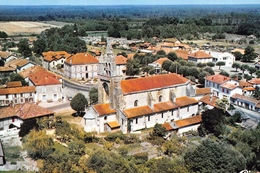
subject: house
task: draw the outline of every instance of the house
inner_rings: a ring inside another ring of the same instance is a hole
[[[57,51],[55,52],[51,51],[47,51],[49,52],[44,52],[42,53],[43,59],[43,67],[49,70],[54,69],[56,69],[59,65],[61,69],[62,68],[63,68],[65,60],[72,55],[70,54],[65,51]]]
[[[216,63],[220,61],[225,62],[225,66],[232,67],[232,66],[235,61],[235,56],[233,54],[226,52],[209,51],[208,51],[204,51],[213,57],[213,61],[212,62]]]
[[[253,85],[253,87],[257,87],[256,86],[260,87],[260,78],[254,78],[250,80],[249,79],[248,83]]]
[[[212,94],[208,94],[204,96],[199,100],[199,103],[200,109],[204,109],[202,108],[205,107],[208,109],[214,109],[212,108],[217,107],[215,102],[216,102],[217,99],[218,101],[218,97],[212,95]]]
[[[188,55],[188,61],[191,62],[196,63],[194,64],[201,63],[206,63],[211,62],[213,61],[213,57],[209,54],[203,51],[199,50],[195,52]]]
[[[178,58],[179,57],[185,60],[188,60],[188,57],[190,53],[191,52],[187,50],[177,49],[178,50],[174,50],[174,54],[175,52]]]
[[[170,61],[172,61],[166,57],[163,58],[160,58],[152,63],[148,64],[148,66],[150,66],[154,67],[155,71],[155,74],[157,74],[161,72],[163,62],[167,60]]]
[[[219,93],[221,88],[219,87],[223,84],[229,81],[231,81],[231,78],[218,74],[216,75],[206,76],[205,78],[205,82],[204,86],[206,87],[210,87],[212,91],[213,95],[219,97]]]
[[[36,65],[35,63],[27,59],[19,58],[17,59],[15,59],[6,63],[5,66],[6,67],[10,67],[15,69],[16,73],[18,73],[31,67]]]
[[[196,88],[195,93],[194,99],[195,98],[197,100],[199,100],[203,97],[208,94],[209,94],[213,93],[211,92],[211,88],[209,87],[205,87],[207,88]]]
[[[16,69],[11,67],[1,66],[0,67],[0,78],[3,78],[10,77],[11,74],[16,72]]]
[[[122,55],[117,55],[115,60],[116,62],[116,66],[117,76],[124,76],[126,72],[126,64],[128,59]]]
[[[107,130],[120,128],[121,131],[125,133],[152,127],[157,123],[169,122],[173,120],[187,118],[196,115],[198,111],[198,101],[190,96],[195,95],[195,91],[191,85],[189,80],[179,75],[174,73],[145,77],[141,78],[125,79],[117,75],[116,68],[115,56],[113,55],[112,48],[110,45],[110,39],[108,38],[108,43],[106,53],[99,58],[100,62],[98,86],[99,98],[99,102],[98,107],[92,106],[86,110],[86,114],[84,115],[85,127],[84,126],[85,131],[96,131],[99,133],[103,132]]]
[[[230,100],[231,102],[232,103],[239,106],[246,108],[250,110],[256,111],[260,112],[260,101],[246,96],[241,95],[236,93],[237,94],[233,94]]]
[[[168,122],[161,125],[167,130],[169,134],[166,136],[170,136],[173,133],[175,133],[181,136],[190,131],[197,131],[197,130],[200,125],[202,120],[201,115],[196,115],[198,116],[193,116],[189,118],[182,119],[170,122]]]
[[[95,57],[88,53],[78,53],[74,55],[73,55],[66,59],[64,66],[65,74],[66,77],[73,79],[83,80],[87,79],[91,79],[97,77],[98,70],[98,66],[99,62]]]
[[[19,104],[13,105],[15,104],[10,104],[10,106],[6,107],[0,109],[0,130],[7,130],[14,126],[19,128],[23,121],[29,119],[43,117],[52,117],[54,116],[54,112],[50,110],[43,108],[33,103],[25,103],[23,104]]]
[[[245,52],[245,50],[244,49],[236,48],[232,50],[231,53],[240,52],[243,56]]]
[[[12,82],[11,84],[9,83],[7,84],[7,88],[1,88],[0,91],[0,106],[7,106],[12,103],[13,104],[33,103],[35,102],[36,88],[33,86],[23,86],[22,87],[21,82]],[[20,85],[15,85],[18,83],[20,83]]]
[[[61,99],[62,99],[62,78],[56,74],[53,73],[47,70],[40,66],[36,66],[28,69],[20,73],[19,73],[29,84],[29,86],[35,86],[36,88],[35,100],[36,102],[40,101],[45,102],[49,101],[49,102],[53,101],[57,101]]]
[[[5,51],[0,51],[0,60],[1,60],[5,63],[6,63],[13,60],[17,59],[18,58],[9,52]]]

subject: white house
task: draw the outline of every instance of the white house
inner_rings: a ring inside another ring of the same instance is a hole
[[[18,58],[10,53],[11,52],[5,51],[0,51],[0,59],[4,62],[6,63],[13,60],[17,59]]]
[[[115,60],[116,62],[116,68],[117,76],[125,76],[126,68],[126,64],[128,59],[126,58],[122,55],[117,55]]]
[[[20,86],[22,85],[14,87],[1,88],[0,91],[0,106],[7,106],[12,103],[13,104],[33,103],[35,102],[35,100],[36,88],[33,86]],[[20,83],[21,85],[21,82]]]
[[[47,70],[40,66],[35,66],[19,73],[25,80],[29,82],[29,86],[35,86],[36,88],[35,101],[40,101],[45,102],[50,101],[57,101],[61,99],[62,99],[62,78],[59,76]]]
[[[52,52],[54,51],[47,51],[49,52],[44,52],[42,53],[43,57],[43,67],[49,70],[54,69],[56,69],[59,64],[62,69],[64,67],[64,63],[67,58],[71,56],[71,54],[70,54],[65,51],[58,51]]]
[[[188,55],[188,61],[191,62],[196,63],[194,64],[201,63],[206,63],[211,62],[213,61],[213,57],[209,54],[203,51],[199,50],[195,52]]]
[[[15,59],[6,63],[5,66],[6,67],[11,67],[15,69],[16,73],[18,73],[22,71],[27,69],[36,65],[35,63],[27,59],[19,58],[17,59]]]
[[[86,79],[90,79],[94,78],[98,76],[98,66],[99,62],[95,57],[88,53],[78,53],[74,55],[73,55],[66,59],[65,63],[64,64],[65,76],[72,79],[81,79],[79,80]]]
[[[36,118],[41,117],[52,117],[54,116],[54,112],[50,110],[43,108],[33,103],[25,103],[23,104],[17,104],[15,105],[11,104],[10,106],[6,107],[0,109],[0,130],[7,130],[13,127],[21,128],[20,127],[20,126],[24,121],[24,120]]]
[[[226,52],[209,51],[204,51],[209,54],[213,57],[213,58],[212,62],[216,63],[220,61],[225,62],[225,66],[232,67],[232,66],[235,61],[235,56],[233,54]]]

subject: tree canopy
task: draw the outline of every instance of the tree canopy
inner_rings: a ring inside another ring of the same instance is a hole
[[[84,111],[86,107],[88,104],[88,102],[85,96],[81,93],[77,93],[72,99],[70,103],[71,108],[79,113],[80,112]]]

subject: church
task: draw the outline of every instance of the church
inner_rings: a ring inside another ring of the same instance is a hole
[[[124,76],[119,76],[117,70],[115,58],[112,51],[111,40],[108,38],[106,53],[99,58],[99,77],[98,85],[99,103],[88,108],[84,117],[84,130],[87,132],[94,132],[101,133],[107,131],[121,131],[124,133],[132,132],[147,128],[153,127],[157,123],[161,124],[181,119],[189,118],[198,114],[198,101],[191,97],[195,95],[195,90],[191,85],[190,80],[187,79],[175,73],[164,74],[146,77],[141,77],[128,79]]]

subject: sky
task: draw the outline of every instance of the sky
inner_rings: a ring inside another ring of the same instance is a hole
[[[193,4],[243,4],[260,4],[260,0],[130,0],[132,1],[124,0],[0,0],[0,5],[172,5]]]

